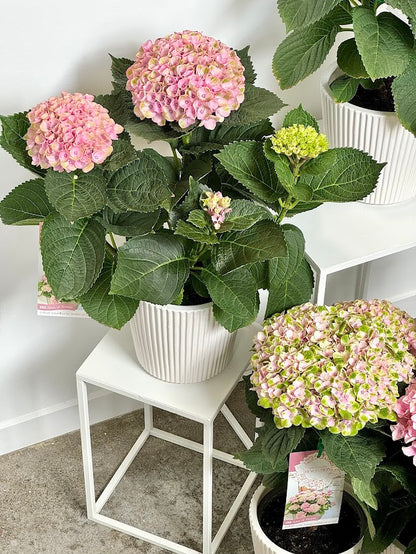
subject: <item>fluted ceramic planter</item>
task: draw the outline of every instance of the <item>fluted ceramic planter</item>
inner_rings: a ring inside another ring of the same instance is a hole
[[[395,113],[371,110],[348,103],[335,103],[329,86],[341,73],[335,64],[324,77],[321,84],[321,95],[324,129],[331,147],[341,147],[348,146],[362,150],[368,153],[379,162],[387,162],[381,173],[378,183],[374,191],[362,201],[371,204],[391,204],[408,200],[416,196],[416,138],[401,125]]]
[[[142,301],[135,315],[131,321],[131,329],[137,358],[144,369],[156,378],[173,383],[192,383],[204,381],[216,375],[226,368],[232,354],[236,333],[230,333],[217,322],[214,317],[211,303],[194,306],[158,305]]]
[[[259,505],[262,499],[269,491],[263,486],[259,486],[255,492],[252,498],[249,509],[249,518],[253,544],[255,554],[293,554],[290,552],[280,547],[270,540],[263,531],[259,522],[258,511]],[[361,550],[365,528],[364,522],[365,518],[364,513],[360,516],[357,512],[357,517],[360,517],[362,528],[362,536],[357,544],[342,553],[333,553],[336,554],[358,554]],[[316,545],[316,554],[320,554],[319,545]]]

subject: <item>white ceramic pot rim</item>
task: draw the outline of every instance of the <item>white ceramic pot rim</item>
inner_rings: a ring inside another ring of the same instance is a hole
[[[321,86],[324,92],[330,97],[333,102],[335,102],[332,93],[330,86],[331,79],[334,75],[335,72],[339,74],[336,76],[341,76],[343,73],[339,68],[337,64],[335,63],[330,65],[327,71],[323,75],[321,82]],[[343,108],[348,110],[362,112],[370,114],[374,117],[384,118],[388,117],[397,119],[397,116],[395,112],[391,112],[378,110],[373,110],[365,108],[346,102],[342,104]]]
[[[177,305],[171,304],[165,305],[155,304],[145,301],[140,301],[148,304],[152,304],[159,309],[164,311],[183,312],[191,312],[202,311],[211,309],[213,305],[212,301],[203,304],[191,305]]]

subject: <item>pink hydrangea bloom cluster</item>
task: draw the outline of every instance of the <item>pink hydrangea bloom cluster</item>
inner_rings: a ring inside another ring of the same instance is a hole
[[[234,110],[238,109],[244,98],[245,82],[243,65],[235,52],[220,41],[203,35],[199,32],[186,30],[180,33],[174,33],[164,38],[145,42],[140,48],[133,64],[126,70],[127,80],[126,88],[131,92],[136,116],[141,119],[148,118],[160,126],[173,121],[178,122],[181,128],[187,128],[197,121],[207,129],[214,129],[217,122],[221,122]]]
[[[32,163],[44,169],[51,168],[59,172],[70,172],[80,168],[83,172],[89,172],[96,164],[100,164],[113,152],[112,141],[117,139],[117,135],[123,131],[123,127],[115,123],[110,117],[107,109],[93,101],[94,97],[88,94],[62,92],[61,97],[52,97],[33,108],[27,115],[31,124],[25,136],[28,152],[32,159]]]
[[[289,514],[295,516],[304,516],[321,515],[332,506],[331,498],[332,494],[332,491],[312,491],[302,491],[290,498],[285,507],[285,514]]]
[[[328,428],[331,432],[346,435],[354,435],[369,422],[375,423],[380,418],[396,421],[394,409],[398,395],[398,381],[411,382],[416,364],[416,323],[410,316],[386,301],[373,300],[369,301],[357,300],[328,306],[318,306],[308,303],[293,308],[266,321],[263,330],[255,338],[255,352],[252,358],[253,371],[251,382],[259,398],[259,406],[272,409],[276,426],[282,428],[298,425],[320,429]]]
[[[231,202],[231,200],[228,196],[224,197],[220,191],[214,193],[210,191],[203,192],[205,197],[201,198],[202,205],[204,210],[207,211],[211,218],[215,230],[219,230],[221,226],[225,219],[226,214],[231,212],[232,208],[229,207]]]
[[[397,424],[391,427],[393,440],[397,440],[404,439],[404,441],[408,446],[403,447],[404,454],[413,458],[414,465],[416,465],[416,381],[414,381],[407,387],[404,395],[398,399],[394,410],[397,415]]]

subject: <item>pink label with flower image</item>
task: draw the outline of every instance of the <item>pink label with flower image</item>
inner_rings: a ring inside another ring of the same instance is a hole
[[[296,528],[329,524],[338,522],[343,493],[344,475],[328,458],[324,452],[318,457],[318,450],[292,453],[289,458],[289,473],[283,525],[282,529]]]

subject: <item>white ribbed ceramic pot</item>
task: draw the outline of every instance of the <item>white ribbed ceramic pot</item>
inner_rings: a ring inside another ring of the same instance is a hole
[[[267,537],[261,528],[258,517],[258,506],[262,498],[268,491],[265,487],[261,485],[256,490],[250,503],[249,512],[249,518],[253,544],[255,554],[292,554],[292,553],[278,546]],[[349,549],[339,554],[358,554],[361,550],[363,539],[362,537],[359,542]],[[316,554],[319,554],[319,549],[317,546]]]
[[[381,173],[378,183],[374,191],[362,201],[371,204],[391,204],[408,200],[416,196],[416,138],[401,125],[395,113],[371,110],[359,107],[349,103],[335,103],[333,99],[329,84],[342,73],[335,64],[323,78],[321,85],[321,98],[324,129],[331,147],[337,147],[350,146],[366,152],[379,162],[387,162]]]
[[[217,322],[214,317],[211,303],[193,306],[184,306],[170,305],[162,306],[142,301],[135,315],[131,321],[131,329],[137,358],[144,369],[156,378],[173,383],[194,383],[204,381],[218,374],[225,369],[232,355],[236,333],[230,333]]]

